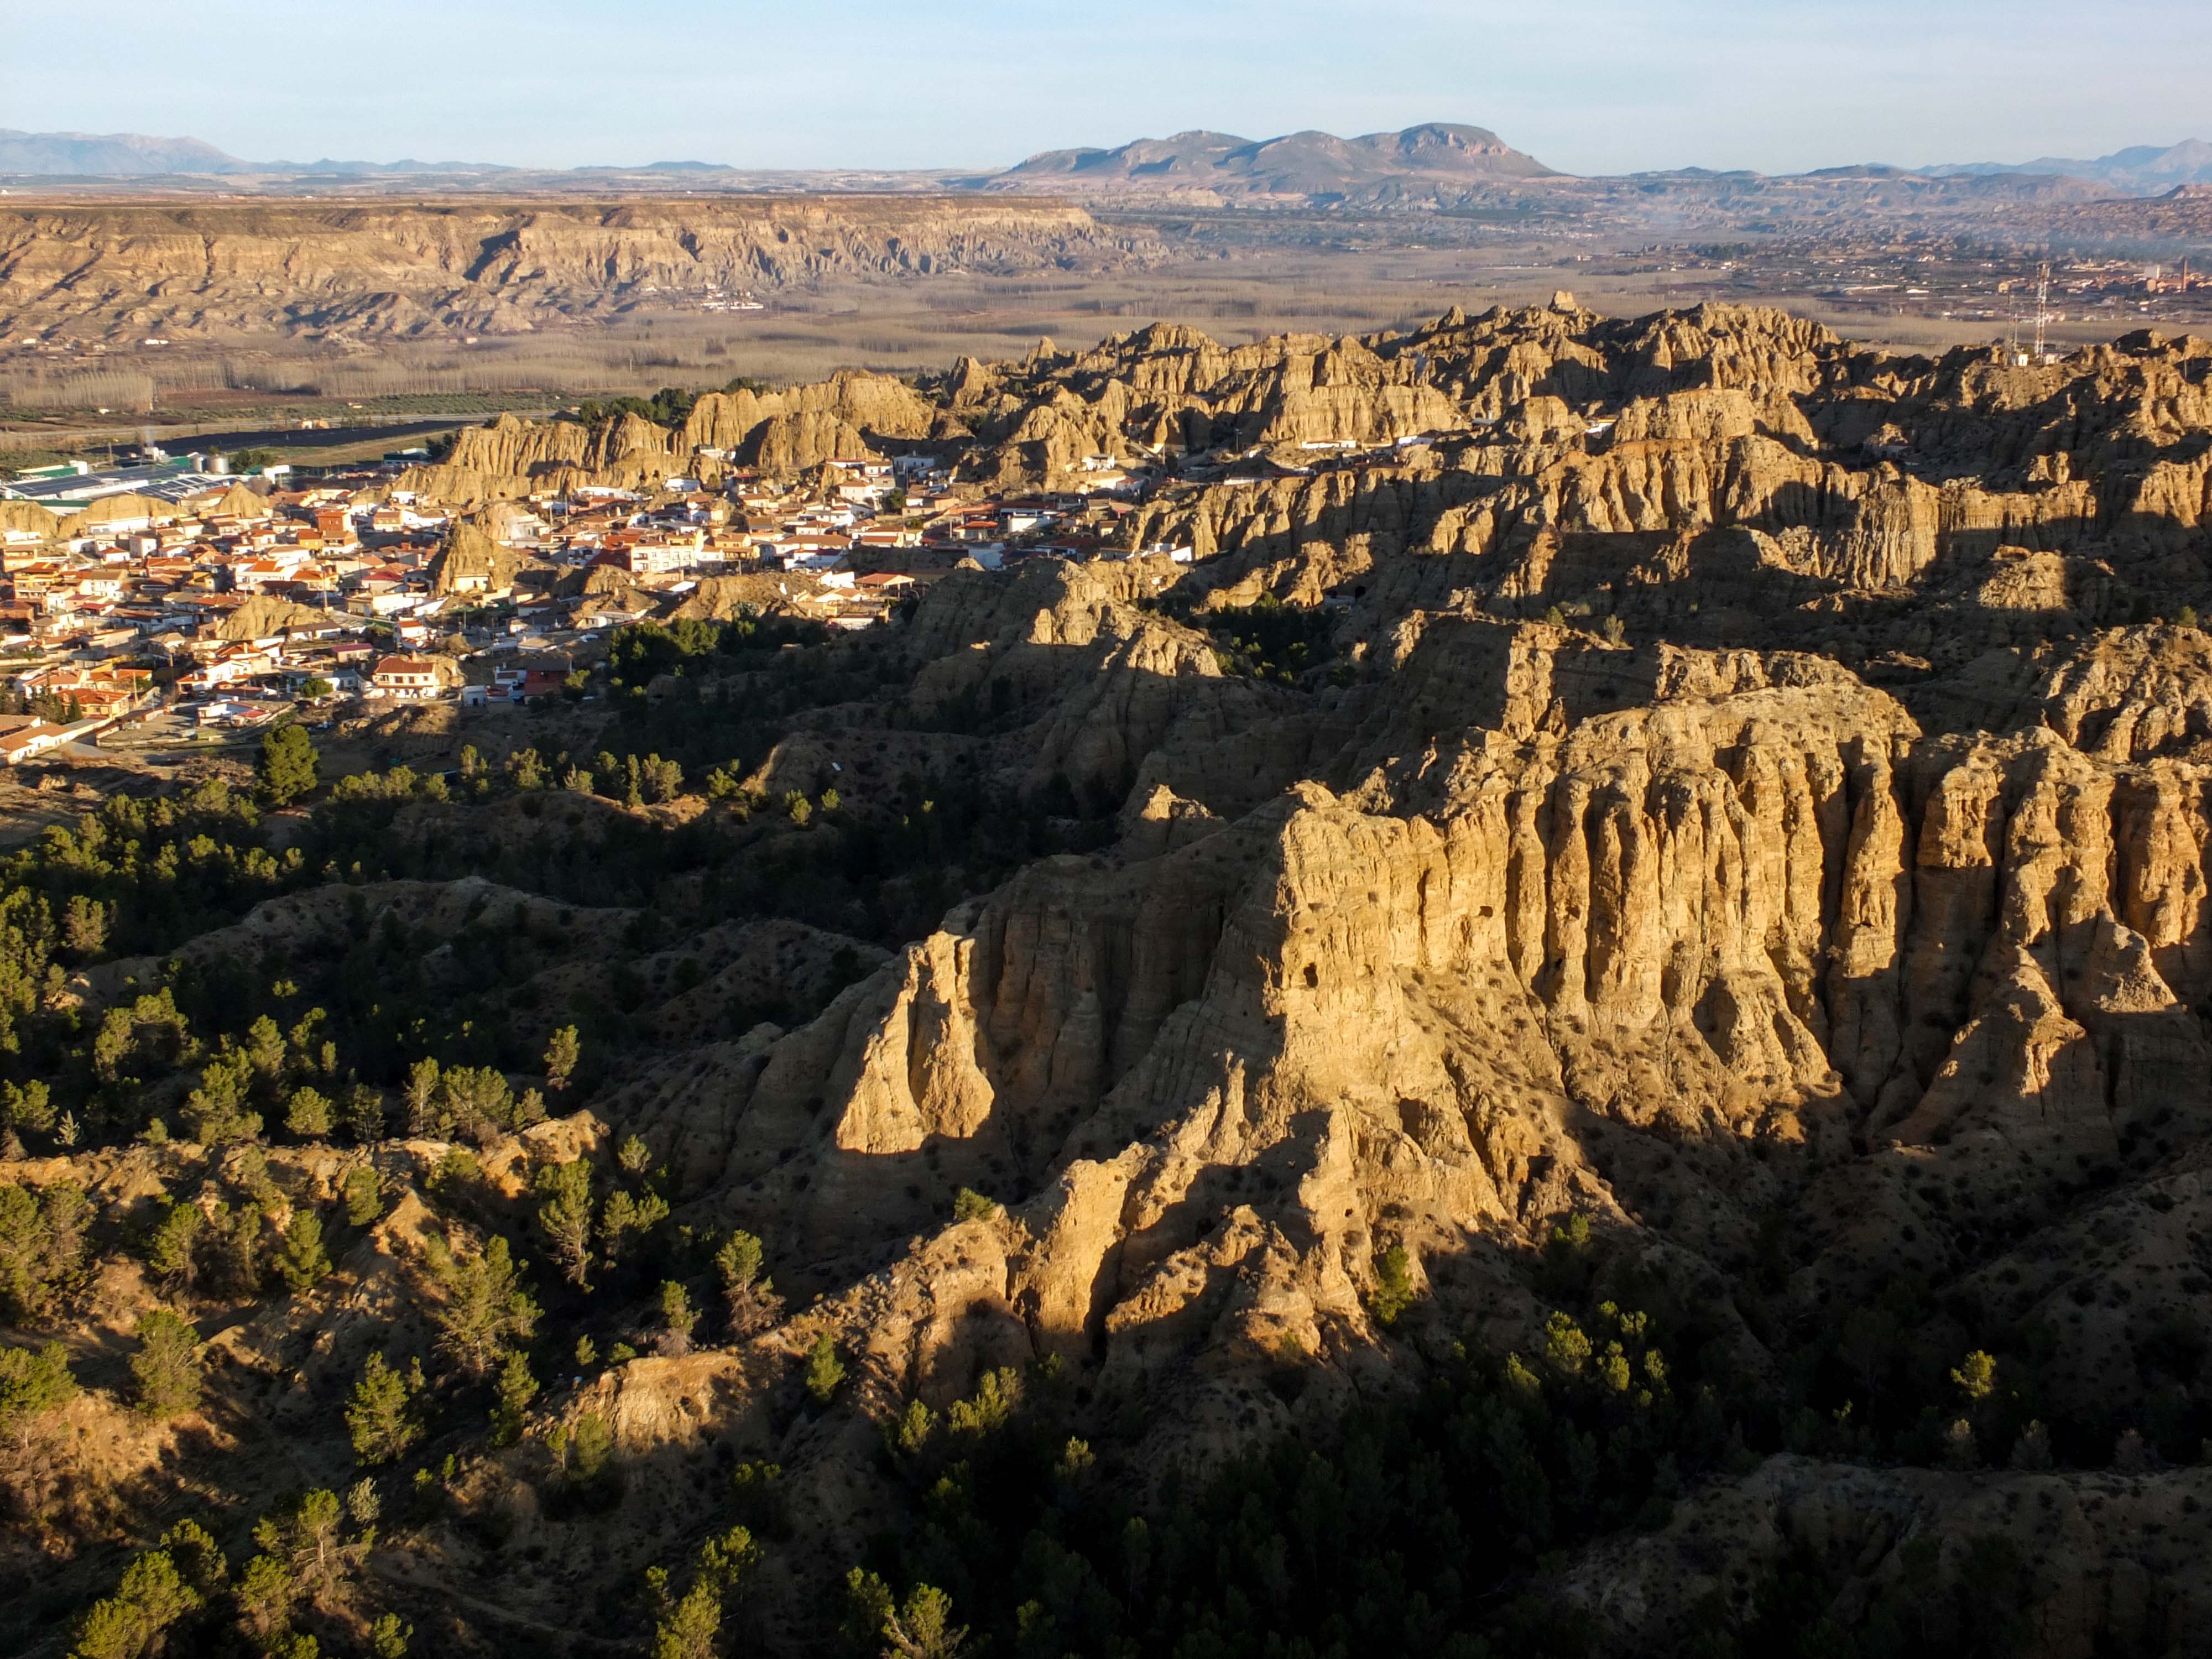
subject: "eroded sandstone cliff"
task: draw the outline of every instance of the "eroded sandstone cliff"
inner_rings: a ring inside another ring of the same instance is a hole
[[[1291,1345],[1356,1393],[1382,1337],[1363,1301],[1387,1245],[1417,1262],[1431,1328],[1531,1347],[1542,1312],[1510,1270],[1577,1214],[1681,1299],[1717,1306],[1723,1337],[1755,1366],[1767,1339],[1723,1290],[1786,1237],[1775,1292],[1805,1319],[1847,1321],[1907,1278],[2040,1335],[2044,1407],[2090,1419],[2180,1386],[2160,1334],[2203,1319],[2201,1150],[2212,1127],[2207,788],[2197,629],[2141,620],[2206,597],[2206,348],[2138,338],[2049,369],[1877,358],[1780,317],[1710,312],[1626,325],[1561,310],[1444,322],[1382,343],[1285,341],[1231,353],[1172,329],[1008,369],[963,366],[942,389],[983,478],[1052,480],[1084,453],[1263,450],[1297,470],[1301,443],[1427,441],[1356,468],[1162,490],[1131,539],[1193,544],[1200,562],[948,580],[907,629],[924,708],[1004,681],[1005,738],[983,759],[1034,787],[1050,769],[1126,799],[1123,841],[1105,858],[1054,861],[963,910],[833,1010],[704,1093],[647,1090],[634,1108],[681,1156],[698,1201],[747,1225],[801,1224],[825,1289],[863,1273],[971,1184],[1011,1197],[1003,1222],[964,1224],[830,1300],[883,1399],[950,1400],[979,1366],[1060,1352],[1158,1403],[1150,1443],[1205,1455],[1294,1412],[1252,1386],[1254,1360]],[[1257,599],[1339,608],[1333,641],[1358,673],[1284,693],[1217,672],[1195,628]]]
[[[1877,356],[1780,314],[1722,310],[1610,320],[1561,303],[1353,341],[1283,338],[1231,350],[1170,325],[911,386],[872,377],[703,400],[685,424],[497,422],[414,483],[491,499],[549,480],[650,483],[716,460],[795,473],[854,447],[942,455],[971,483],[1067,485],[1092,456],[1158,465],[1119,556],[950,573],[898,622],[793,665],[658,684],[663,708],[721,711],[785,697],[736,781],[760,806],[836,791],[839,847],[927,832],[933,795],[959,788],[1066,841],[1002,880],[959,884],[937,923],[873,948],[711,913],[723,874],[672,877],[657,922],[682,936],[636,969],[638,1019],[659,1034],[569,1122],[502,1143],[508,1188],[606,1129],[641,1139],[685,1227],[758,1233],[792,1316],[705,1353],[633,1359],[560,1394],[526,1443],[472,1464],[460,1497],[545,1546],[574,1534],[535,1505],[552,1426],[604,1417],[635,1471],[621,1565],[643,1565],[653,1528],[706,1525],[715,1502],[686,1486],[709,1446],[790,1470],[785,1615],[863,1554],[896,1481],[896,1424],[915,1400],[944,1412],[1007,1364],[1068,1381],[1121,1447],[1115,1478],[1144,1496],[1447,1368],[1455,1341],[1513,1356],[1532,1389],[1564,1388],[1563,1304],[1668,1309],[1702,1365],[1791,1409],[1661,1503],[1648,1528],[1561,1563],[1549,1582],[1638,1648],[1691,1643],[1711,1607],[1750,1620],[1755,1595],[1717,1559],[1829,1574],[1845,1612],[1923,1582],[1917,1542],[2003,1538],[2042,1583],[2033,1650],[2086,1657],[2118,1630],[2147,1651],[2202,1613],[2194,1589],[2153,1589],[2203,1540],[2193,1437],[2211,1425],[2212,714],[2197,607],[2212,602],[2212,347],[2138,337],[2033,369],[1971,351],[1934,361]],[[728,806],[592,804],[607,822],[743,838],[720,872],[787,845]],[[850,1370],[834,1409],[799,1412],[796,1374],[823,1340]],[[1921,1422],[1862,1426],[1910,1377],[1936,1380]],[[396,818],[394,836],[461,836],[466,805]],[[535,797],[521,798],[482,835],[541,846]],[[249,928],[351,926],[334,896]],[[715,1020],[775,986],[790,1017]],[[532,981],[533,1000],[572,994],[575,968]],[[449,572],[493,556],[457,534]]]
[[[1082,209],[1016,200],[764,198],[703,202],[335,207],[261,204],[27,208],[0,216],[0,320],[9,331],[57,330],[96,338],[160,330],[164,336],[293,334],[362,338],[440,332],[514,333],[567,319],[604,316],[641,302],[783,288],[835,276],[899,277],[951,270],[1025,270],[1065,263],[1109,264],[1144,254],[1146,245],[1104,230]]]

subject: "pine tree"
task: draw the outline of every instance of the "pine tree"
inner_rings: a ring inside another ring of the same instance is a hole
[[[901,1607],[880,1577],[857,1567],[849,1571],[846,1582],[853,1634],[865,1642],[883,1641],[885,1659],[952,1659],[965,1649],[969,1631],[951,1625],[951,1599],[943,1591],[926,1583],[916,1584]]]
[[[722,1596],[704,1580],[695,1583],[684,1596],[665,1610],[657,1622],[652,1649],[653,1659],[715,1659],[722,1613]]]
[[[208,1240],[218,1281],[231,1292],[243,1297],[258,1294],[264,1278],[262,1248],[263,1209],[258,1203],[241,1204],[234,1212],[225,1201],[218,1200],[211,1206],[208,1227]]]
[[[0,1346],[0,1440],[12,1440],[25,1425],[68,1401],[76,1392],[76,1384],[67,1363],[66,1351],[59,1342],[50,1342],[37,1349]]]
[[[685,1288],[680,1282],[668,1281],[663,1285],[659,1297],[663,1328],[656,1343],[659,1352],[665,1357],[680,1357],[690,1351],[692,1334],[699,1316],[691,1305]]]
[[[356,1457],[364,1464],[375,1465],[394,1461],[416,1443],[422,1431],[411,1410],[412,1397],[421,1386],[419,1364],[411,1377],[390,1366],[380,1353],[371,1353],[352,1391],[344,1413],[349,1436]]]
[[[580,1057],[580,1042],[577,1028],[572,1024],[556,1029],[544,1054],[547,1089],[556,1094],[567,1091]]]
[[[151,1416],[164,1418],[194,1409],[199,1401],[202,1386],[200,1342],[193,1328],[169,1310],[156,1309],[141,1317],[136,1333],[140,1346],[129,1363],[136,1382],[138,1407]]]
[[[105,948],[110,917],[109,909],[99,901],[80,894],[71,896],[64,910],[63,933],[64,945],[82,960],[89,961],[100,956]]]
[[[206,1528],[189,1517],[176,1523],[161,1538],[158,1547],[172,1557],[186,1583],[204,1598],[211,1595],[228,1583],[228,1565],[223,1551]]]
[[[615,1458],[612,1431],[605,1417],[588,1411],[577,1419],[572,1430],[557,1426],[548,1434],[547,1443],[560,1472],[562,1492],[591,1509],[605,1509],[618,1499],[623,1485],[623,1468]]]
[[[733,1231],[717,1253],[716,1266],[722,1278],[730,1335],[741,1340],[773,1326],[782,1316],[783,1299],[774,1292],[773,1281],[762,1273],[764,1251],[760,1238],[740,1229]]]
[[[953,1212],[955,1221],[964,1221],[991,1218],[998,1213],[1000,1207],[996,1201],[984,1194],[963,1186],[956,1194]]]
[[[533,1185],[543,1200],[536,1212],[551,1254],[568,1281],[588,1290],[592,1223],[591,1165],[581,1158],[565,1164],[544,1165],[539,1169]]]
[[[1023,1394],[1022,1375],[1012,1367],[1001,1367],[985,1371],[978,1379],[974,1395],[952,1403],[947,1419],[952,1431],[974,1439],[991,1434],[1006,1426],[1020,1407]]]
[[[33,1079],[23,1084],[10,1082],[0,1084],[0,1124],[9,1135],[24,1129],[42,1133],[52,1127],[55,1115],[47,1083]]]
[[[923,1401],[917,1399],[908,1402],[890,1435],[890,1443],[897,1454],[906,1457],[917,1456],[926,1449],[936,1425],[936,1414]]]
[[[441,1079],[441,1117],[447,1132],[471,1135],[483,1139],[511,1125],[513,1115],[513,1097],[505,1076],[492,1067],[453,1066]]]
[[[528,1406],[540,1389],[531,1371],[526,1356],[519,1351],[508,1354],[496,1380],[496,1401],[493,1414],[492,1443],[498,1447],[514,1444],[521,1438]]]
[[[344,1178],[342,1191],[347,1207],[347,1218],[349,1224],[365,1228],[375,1222],[382,1213],[381,1183],[375,1169],[363,1164],[349,1170]]]
[[[1996,1387],[1996,1363],[1989,1353],[1978,1350],[1969,1353],[1960,1365],[1950,1372],[1950,1379],[1970,1405],[1979,1405],[1990,1398]]]
[[[312,792],[317,785],[319,757],[306,731],[296,725],[287,725],[268,733],[263,740],[255,768],[257,792],[267,805],[282,807]]]
[[[757,1280],[764,1257],[764,1248],[759,1237],[741,1229],[734,1229],[716,1253],[716,1264],[726,1288],[750,1285]]]
[[[168,1549],[160,1547],[140,1555],[125,1570],[114,1595],[95,1602],[79,1625],[71,1653],[75,1659],[133,1659],[156,1648],[173,1625],[203,1605],[203,1595],[185,1580]]]
[[[505,1237],[494,1234],[478,1255],[460,1257],[434,1241],[430,1263],[443,1298],[430,1314],[438,1332],[437,1345],[473,1377],[486,1376],[515,1342],[527,1338],[534,1328],[539,1309],[519,1282],[519,1269]]]
[[[329,1607],[346,1600],[352,1575],[374,1543],[374,1528],[364,1528],[349,1540],[343,1533],[343,1506],[335,1492],[326,1488],[307,1491],[289,1511],[262,1518],[254,1528],[253,1539],[267,1558],[279,1564],[293,1595],[304,1594],[319,1606]]]
[[[1394,1244],[1376,1258],[1376,1286],[1368,1299],[1369,1309],[1378,1322],[1387,1328],[1394,1324],[1413,1298],[1414,1285],[1408,1254],[1401,1244]]]
[[[366,1084],[356,1083],[348,1090],[342,1111],[345,1128],[356,1146],[370,1146],[384,1139],[386,1116],[383,1091]]]
[[[409,1134],[419,1138],[440,1138],[447,1132],[447,1123],[436,1109],[440,1069],[434,1058],[425,1056],[410,1067],[404,1088]]]
[[[757,1568],[762,1554],[748,1529],[740,1526],[707,1541],[699,1551],[690,1586],[680,1599],[671,1595],[671,1574],[659,1566],[647,1571],[648,1588],[660,1607],[652,1650],[653,1659],[715,1659],[724,1601],[744,1577]]]
[[[917,1584],[896,1614],[887,1614],[881,1632],[891,1651],[904,1659],[952,1659],[964,1649],[968,1634],[966,1628],[954,1626],[951,1624],[951,1604],[950,1596],[937,1588],[925,1583]]]
[[[457,1145],[448,1146],[426,1179],[425,1185],[432,1194],[444,1194],[457,1190],[465,1190],[479,1182],[483,1175],[482,1166],[477,1157],[466,1148]]]
[[[818,1334],[810,1351],[805,1376],[805,1385],[809,1395],[817,1405],[826,1407],[833,1397],[845,1374],[845,1368],[838,1356],[834,1340],[826,1330]]]
[[[331,1263],[323,1243],[323,1227],[319,1217],[304,1206],[296,1212],[283,1237],[276,1260],[277,1270],[294,1292],[304,1291],[331,1271]]]
[[[147,1264],[162,1286],[172,1293],[189,1287],[197,1275],[197,1247],[205,1224],[205,1216],[198,1205],[169,1202],[149,1236],[146,1252]]]
[[[631,1236],[644,1236],[667,1217],[669,1206],[658,1194],[648,1193],[640,1199],[620,1188],[609,1196],[603,1206],[599,1229],[603,1257],[611,1267],[617,1261]]]
[[[203,1069],[198,1087],[191,1091],[184,1109],[184,1119],[192,1139],[205,1146],[254,1138],[261,1131],[262,1121],[258,1114],[247,1109],[248,1091],[255,1070],[251,1060],[243,1052],[226,1051],[211,1059]]]
[[[344,1504],[347,1516],[358,1528],[366,1528],[373,1526],[381,1515],[381,1502],[374,1480],[364,1475],[349,1487],[345,1495]]]
[[[288,1133],[298,1139],[321,1139],[330,1133],[335,1116],[333,1104],[327,1097],[312,1087],[303,1086],[292,1092],[287,1105],[285,1127]]]
[[[270,1651],[286,1636],[295,1597],[295,1588],[282,1563],[266,1553],[250,1559],[240,1574],[235,1595],[241,1624],[256,1645]]]
[[[82,1189],[70,1182],[55,1182],[35,1192],[14,1185],[0,1185],[0,1316],[18,1323],[39,1319],[48,1310],[58,1288],[76,1273],[82,1256],[89,1205]]]

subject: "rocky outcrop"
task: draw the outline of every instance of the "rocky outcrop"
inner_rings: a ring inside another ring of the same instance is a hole
[[[17,532],[41,541],[51,539],[58,534],[63,516],[33,502],[8,500],[0,501],[0,532]]]
[[[829,410],[810,410],[793,414],[772,416],[750,434],[742,453],[744,459],[769,473],[788,476],[831,459],[873,459],[866,437]]]
[[[314,608],[271,596],[255,594],[223,615],[215,629],[215,636],[224,641],[245,641],[280,636],[293,628],[312,629],[329,625],[328,614]]]
[[[903,382],[890,376],[842,372],[825,382],[763,393],[746,390],[708,394],[698,400],[681,431],[682,446],[687,450],[708,446],[735,453],[755,441],[763,423],[777,417],[827,416],[856,431],[896,439],[918,439],[929,435],[935,416],[934,409]]]
[[[2055,668],[2042,690],[2043,718],[2074,746],[2106,759],[2123,762],[2198,752],[2212,736],[2212,637],[2194,627],[2119,630],[2099,637],[2092,647]]]
[[[807,471],[828,459],[871,458],[884,441],[926,438],[933,429],[933,411],[908,385],[890,377],[842,373],[826,382],[763,393],[744,389],[701,396],[681,426],[664,428],[633,411],[588,422],[569,418],[533,422],[508,414],[459,433],[445,461],[406,471],[394,487],[466,509],[586,483],[647,491],[681,474],[718,477],[726,466],[740,465],[785,477]]]
[[[579,423],[562,422],[542,422],[525,420],[505,413],[491,422],[456,433],[447,464],[456,469],[501,477],[526,477],[542,467],[584,467],[594,447],[589,430]]]
[[[456,520],[431,565],[432,592],[437,595],[463,593],[499,594],[511,590],[520,572],[533,567],[550,573],[550,568],[493,538],[481,526],[464,518]]]
[[[1146,783],[1119,858],[1047,861],[909,950],[810,1026],[636,1105],[704,1196],[748,1225],[800,1226],[817,1282],[831,1282],[945,1207],[957,1185],[1028,1197],[1012,1213],[1033,1242],[1009,1255],[1005,1308],[1035,1353],[1074,1343],[1116,1371],[1191,1390],[1197,1425],[1213,1383],[1183,1357],[1293,1340],[1334,1352],[1365,1325],[1358,1296],[1384,1239],[1413,1251],[1441,1326],[1516,1317],[1489,1292],[1493,1254],[1580,1209],[1643,1237],[1655,1272],[1680,1275],[1747,1248],[1761,1213],[1791,1205],[1807,1245],[1793,1293],[1808,1307],[1861,1297],[1905,1267],[1955,1273],[1988,1261],[1988,1241],[2036,1237],[2083,1181],[2136,1180],[2212,1128],[2212,1054],[2190,1008],[2210,992],[2203,777],[2170,761],[2136,769],[2073,748],[2051,731],[1979,744],[1923,735],[1897,701],[1817,656],[1611,647],[1566,629],[1446,616],[1423,628],[1370,720],[1339,720],[1307,782],[1263,806]],[[1015,665],[1025,649],[1089,652],[1060,707],[1164,752],[1133,711],[1093,696],[1115,680],[1115,600],[1071,571],[1016,606],[1016,585],[965,578],[1032,621],[1017,641],[943,587],[916,619],[950,664]],[[2112,1389],[2109,1335],[2061,1329],[2051,1374]],[[923,1348],[900,1389],[960,1364]],[[1024,728],[1024,748],[1058,728],[1051,713]],[[956,609],[987,639],[963,645]]]
[[[174,510],[170,503],[160,498],[131,492],[100,497],[62,516],[52,530],[55,536],[65,538],[122,533],[116,526],[140,528],[155,520],[173,516]],[[34,520],[26,527],[39,528]]]

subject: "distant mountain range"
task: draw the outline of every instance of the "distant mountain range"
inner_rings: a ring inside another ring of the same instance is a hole
[[[1401,131],[1345,138],[1311,130],[1261,141],[1206,131],[1187,131],[1164,140],[1142,139],[1112,149],[1077,149],[1045,152],[974,184],[992,187],[1025,188],[1074,182],[1091,187],[1213,189],[1236,194],[1321,197],[1368,191],[1395,180],[1464,183],[1555,177],[1553,170],[1506,144],[1489,130],[1462,125],[1425,124]]]
[[[479,173],[504,171],[496,166],[459,161],[423,162],[410,159],[387,163],[323,159],[309,162],[246,161],[198,139],[156,137],[134,134],[36,133],[0,129],[0,174],[97,178],[209,174],[221,176],[277,173],[344,175]]]
[[[1470,181],[1553,176],[1551,170],[1481,127],[1430,124],[1347,139],[1309,131],[1259,142],[1221,132],[1194,131],[1106,149],[1081,149],[1041,153],[1005,171],[958,179],[967,185],[1031,188],[1042,182],[1078,181],[1085,185],[1227,186],[1240,193],[1323,194],[1410,176]],[[136,134],[33,133],[0,129],[0,175],[94,178],[199,175],[477,173],[514,171],[480,162],[249,161],[198,139],[152,137]],[[581,169],[666,173],[732,171],[721,164],[683,161],[654,162],[643,168]]]
[[[133,134],[34,133],[0,128],[0,173],[40,176],[135,176],[184,173],[231,173],[253,171],[251,166],[211,145],[192,138],[161,138]]]
[[[763,172],[696,161],[664,161],[641,167],[571,169],[578,175],[652,174],[740,187],[981,190],[1096,196],[1201,194],[1229,199],[1285,199],[1382,206],[1443,202],[1473,190],[1567,178],[1479,126],[1434,123],[1346,138],[1312,130],[1259,141],[1202,130],[1109,147],[1044,151],[1002,171],[975,174],[936,170],[832,173]],[[0,176],[100,179],[174,176],[390,179],[419,176],[556,180],[563,173],[464,161],[248,161],[200,140],[127,134],[37,133],[0,129]],[[2138,146],[2092,160],[2046,157],[2020,163],[1975,162],[1904,167],[1826,168],[1802,177],[1923,179],[2064,178],[2127,195],[2154,195],[2184,185],[2212,184],[2212,143],[2191,140],[2168,147]],[[1758,179],[1756,173],[1709,174],[1693,169],[1644,177]]]
[[[2187,184],[2212,184],[2212,144],[2201,140],[2190,140],[2168,147],[2136,146],[2092,160],[2046,157],[2016,164],[1986,162],[1941,165],[1917,169],[1928,176],[2023,174],[2056,174],[2085,179],[2131,193],[2152,194]]]

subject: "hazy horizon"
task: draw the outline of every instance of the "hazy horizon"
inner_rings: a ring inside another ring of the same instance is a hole
[[[808,165],[794,162],[757,167],[704,155],[656,155],[648,160],[589,160],[537,165],[504,161],[496,157],[406,154],[284,155],[243,154],[216,144],[232,161],[306,167],[339,166],[510,168],[519,171],[640,171],[654,167],[698,167],[805,173],[911,171],[927,173],[988,173],[1006,170],[1041,155],[1091,149],[1109,151],[1133,143],[1165,142],[1199,131],[1263,144],[1316,128],[1234,133],[1216,126],[1128,134],[1122,137],[1024,151],[1019,155],[969,164],[843,162]],[[2192,132],[2166,142],[2157,137],[2117,147],[2103,155],[1982,155],[1929,158],[1916,164],[1873,154],[1853,161],[1821,164],[1829,167],[1893,165],[1931,167],[1984,165],[2016,167],[2044,160],[2092,163],[2134,150],[2164,151],[2201,140]],[[149,132],[133,130],[46,129],[28,132],[15,130],[26,137],[84,141],[209,142],[198,132]],[[1407,123],[1406,128],[1382,129],[1372,134],[1346,131],[1332,135],[1345,139],[1389,135],[1425,125],[1481,126],[1480,123],[1441,119]],[[1609,174],[1555,168],[1566,176],[1628,176],[1674,170],[1662,164]],[[1782,173],[1784,169],[1727,168],[1711,163],[1685,163],[1681,168]],[[1498,136],[1510,145],[1510,135]]]
[[[373,15],[303,12],[262,0],[211,0],[180,24],[174,9],[118,0],[91,18],[54,11],[15,21],[0,79],[0,125],[27,131],[194,137],[247,160],[452,161],[550,167],[696,161],[751,168],[995,168],[1036,153],[1206,128],[1259,139],[1313,127],[1349,136],[1435,120],[1478,125],[1563,172],[1603,174],[1690,167],[1781,173],[1873,161],[1909,166],[2079,157],[2206,136],[2199,64],[2212,49],[2212,9],[2168,0],[2111,0],[2084,31],[2081,9],[2040,0],[1959,0],[1946,8],[1870,0],[1846,24],[1804,0],[1599,0],[1566,19],[1494,3],[1421,0],[1183,6],[1134,0],[1109,19],[983,0],[958,7],[853,0],[831,28],[781,8],[678,0],[645,16],[599,0],[395,1]],[[56,72],[97,53],[100,73]]]

